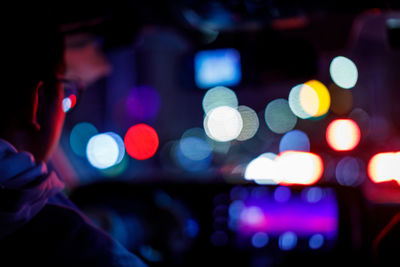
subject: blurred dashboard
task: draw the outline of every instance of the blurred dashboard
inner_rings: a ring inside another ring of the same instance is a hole
[[[333,186],[311,187],[291,186],[230,185],[218,183],[202,184],[135,184],[115,182],[107,182],[79,188],[72,193],[71,198],[96,224],[105,230],[129,249],[136,253],[153,266],[187,266],[222,265],[267,266],[305,264],[312,266],[346,264],[367,264],[387,262],[394,258],[396,243],[382,236],[377,240],[382,231],[399,211],[399,206],[374,204],[366,200],[358,189]]]

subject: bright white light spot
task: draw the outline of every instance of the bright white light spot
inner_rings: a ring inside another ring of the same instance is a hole
[[[321,248],[324,243],[324,239],[323,235],[319,234],[315,234],[310,238],[309,243],[309,245],[311,249],[317,249]]]
[[[387,153],[379,153],[373,156],[369,162],[368,167],[368,174],[371,180],[376,183],[387,182],[393,180],[400,184],[400,152],[391,152]]]
[[[278,174],[275,161],[276,155],[272,153],[265,153],[256,158],[249,163],[246,168],[244,177],[248,180],[255,180],[259,183],[266,184],[276,184],[275,180]]]
[[[297,236],[295,233],[291,232],[286,232],[279,237],[279,246],[281,250],[291,250],[296,247],[297,243]]]
[[[67,97],[63,99],[62,102],[62,108],[65,113],[69,111],[70,110],[72,106],[72,102],[70,98]]]
[[[283,99],[277,99],[270,102],[267,106],[265,112],[265,120],[270,130],[274,132],[279,134],[284,133],[291,130],[295,127],[297,120],[296,116],[292,112],[290,108],[287,100]]]
[[[232,90],[226,87],[221,86],[217,86],[207,91],[203,98],[202,104],[204,112],[207,114],[208,113],[212,110],[218,107],[223,106],[227,106],[236,109],[238,106],[238,100],[235,92]]]
[[[323,163],[321,158],[317,155],[309,152],[291,151],[285,151],[277,156],[272,153],[266,153],[251,161],[246,168],[245,175],[245,179],[252,180],[260,184],[281,184],[285,185],[298,184],[310,185],[316,183],[321,177],[323,173]]]
[[[331,122],[328,126],[326,133],[326,137],[327,141],[331,148],[338,151],[348,151],[354,149],[358,144],[360,140],[360,130],[357,124],[353,120],[347,119],[338,119]]]
[[[321,177],[323,173],[323,163],[321,158],[315,154],[306,152],[291,151],[287,151],[282,153],[278,156],[277,161],[278,166],[280,175],[278,179],[281,184],[308,184],[308,185],[316,183]]]
[[[342,56],[338,56],[333,59],[330,65],[330,74],[333,81],[339,86],[345,89],[349,89],[355,86],[356,83],[358,79],[358,71],[356,66],[353,61],[347,58]]]
[[[113,166],[119,163],[122,159],[124,155],[125,151],[123,148],[123,142],[121,138],[117,135],[113,133],[104,133],[93,136],[89,141],[87,145],[86,154],[89,161],[91,165],[97,168],[102,169],[108,168]],[[122,147],[120,146],[122,142]]]
[[[237,110],[227,106],[221,106],[210,111],[206,116],[204,122],[204,128],[208,136],[213,139],[217,141],[224,142],[230,141],[237,138],[241,131],[243,126],[243,122],[240,114]]]
[[[238,109],[243,121],[243,126],[242,130],[240,134],[237,138],[237,140],[242,141],[250,139],[255,135],[259,127],[259,122],[258,117],[255,111],[252,109],[246,106],[239,106]]]

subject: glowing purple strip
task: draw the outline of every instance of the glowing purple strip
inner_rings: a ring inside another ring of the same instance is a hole
[[[310,203],[298,198],[293,198],[289,201],[285,203],[276,203],[272,198],[254,199],[246,199],[245,204],[246,208],[240,213],[238,224],[238,230],[243,234],[250,234],[262,231],[274,235],[278,235],[288,231],[292,231],[301,236],[306,236],[317,233],[323,234],[329,238],[333,238],[337,235],[338,227],[338,209],[336,200],[334,196],[329,194],[317,203]]]

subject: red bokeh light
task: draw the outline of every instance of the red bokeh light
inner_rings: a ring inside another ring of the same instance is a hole
[[[69,96],[67,97],[69,98],[71,102],[71,106],[70,109],[71,109],[75,106],[77,101],[77,97],[73,94],[72,94]]]
[[[127,153],[132,157],[138,160],[144,160],[152,157],[156,152],[158,148],[159,144],[159,139],[157,133],[153,128],[148,125],[144,124],[138,124],[129,128],[125,136],[124,141]]]

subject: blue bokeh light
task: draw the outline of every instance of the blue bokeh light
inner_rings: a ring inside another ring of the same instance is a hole
[[[324,243],[324,236],[320,234],[314,234],[314,235],[310,237],[309,241],[309,245],[311,249],[318,249],[322,247]]]
[[[86,146],[90,138],[98,133],[98,131],[96,127],[92,124],[87,122],[83,122],[76,124],[73,128],[70,134],[70,139],[69,137],[70,145],[72,150],[76,155],[84,157],[86,154]]]
[[[241,70],[240,54],[237,50],[232,48],[222,49],[213,50],[201,51],[196,54],[194,59],[195,75],[195,82],[198,87],[203,89],[219,85],[234,86],[240,83],[242,75]]]
[[[267,234],[263,232],[258,232],[254,234],[251,239],[251,242],[254,247],[259,248],[265,247],[268,243],[269,242],[269,238]]]
[[[279,246],[281,250],[291,250],[295,248],[297,244],[297,235],[293,232],[286,232],[279,237]]]
[[[292,130],[294,131],[287,132],[282,138],[280,142],[279,149],[280,152],[292,150],[293,151],[300,151],[309,152],[310,150],[310,141],[307,135],[307,134],[302,131],[298,130]]]
[[[291,192],[289,187],[284,186],[280,186],[276,188],[274,192],[274,198],[276,202],[283,203],[288,202],[291,197]]]
[[[194,172],[206,171],[210,167],[212,160],[213,156],[212,152],[211,147],[208,142],[203,139],[199,137],[186,137],[182,139],[177,145],[172,148],[172,153],[173,157],[176,161],[180,167],[187,171]]]

